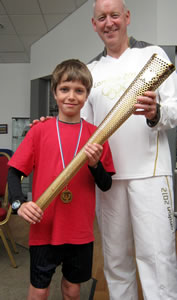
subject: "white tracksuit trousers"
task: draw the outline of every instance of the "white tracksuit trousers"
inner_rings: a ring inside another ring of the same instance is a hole
[[[113,180],[112,188],[107,192],[102,192],[97,189],[97,213],[98,221],[102,236],[105,275],[108,285],[111,300],[137,300],[136,269],[136,263],[137,263],[144,296],[144,300],[177,300],[177,268],[175,242],[175,232],[176,228],[174,215],[173,202],[172,181],[171,177],[160,176],[150,178],[130,180]]]

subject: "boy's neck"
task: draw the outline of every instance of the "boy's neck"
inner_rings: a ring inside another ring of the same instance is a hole
[[[59,113],[58,118],[58,120],[64,123],[74,124],[79,123],[80,123],[81,119],[80,115],[79,117],[77,116],[78,117],[73,116],[73,117],[68,116],[70,117],[66,116],[67,117],[63,116],[61,117]]]

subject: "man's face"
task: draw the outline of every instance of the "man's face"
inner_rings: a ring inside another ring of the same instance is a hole
[[[94,17],[92,18],[92,22],[94,30],[95,30],[103,41],[107,49],[107,50],[118,47],[127,40],[127,26],[130,22],[130,13],[128,10],[124,9],[124,7],[121,0],[97,0],[95,5],[94,12]]]

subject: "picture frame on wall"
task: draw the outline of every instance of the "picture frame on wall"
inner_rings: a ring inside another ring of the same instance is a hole
[[[0,134],[7,134],[8,132],[8,124],[0,124]]]

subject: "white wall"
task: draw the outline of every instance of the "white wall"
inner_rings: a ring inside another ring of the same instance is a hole
[[[157,31],[158,41],[160,45],[177,45],[177,36],[176,32],[177,28],[177,0],[157,0],[157,21],[158,19],[157,26]]]
[[[177,37],[176,33],[177,23],[177,1],[175,0],[142,0],[126,0],[127,5],[131,12],[131,24],[129,28],[129,34],[136,36],[137,39],[144,40],[148,42],[160,45],[177,45]]]
[[[0,148],[6,148],[11,149],[12,133],[12,117],[30,117],[30,69],[29,64],[0,64],[0,104],[1,102],[0,111],[0,124],[8,124],[8,134],[0,134]]]
[[[92,10],[92,2],[93,1],[89,0],[76,11],[69,17],[65,19],[65,20],[37,42],[31,47],[31,79],[34,79],[51,74],[56,65],[62,61],[69,58],[78,58],[84,62],[87,63],[90,59],[94,57],[97,52],[101,51],[102,47],[102,43],[94,32],[92,28],[91,22]]]
[[[58,63],[68,58],[78,58],[87,63],[92,58],[102,51],[103,45],[95,32],[93,31],[91,23],[92,9],[92,0],[89,0],[73,14],[40,40],[33,45],[31,49],[31,79],[42,77],[50,74]],[[130,0],[126,0],[127,5],[131,12],[131,23],[128,28],[128,33],[138,39],[148,41],[146,42],[162,45],[177,45],[177,37],[176,33],[177,23],[177,18],[176,14],[177,10],[177,0]]]
[[[157,27],[157,25],[158,21],[156,17],[157,15],[157,1],[155,0],[126,0],[126,2],[127,6],[130,11],[131,15],[131,22],[129,26],[128,27],[128,32],[129,36],[133,35],[136,39],[141,40],[154,44],[158,44]]]

